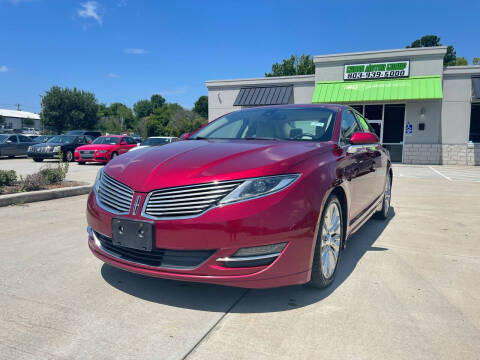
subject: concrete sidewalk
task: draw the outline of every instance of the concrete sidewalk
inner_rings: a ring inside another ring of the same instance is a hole
[[[393,211],[388,221],[370,220],[351,240],[349,247],[343,252],[338,277],[328,290],[317,290],[302,286],[262,290],[248,290],[200,284],[191,284],[146,277],[122,271],[101,263],[88,251],[85,229],[85,196],[0,208],[0,304],[0,358],[5,359],[199,359],[213,358],[244,359],[449,359],[478,359],[480,352],[480,247],[480,183],[398,177],[393,182]]]

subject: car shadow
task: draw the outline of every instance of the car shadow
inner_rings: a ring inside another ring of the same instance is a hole
[[[340,260],[341,262],[334,281],[327,289],[317,289],[304,285],[299,285],[268,289],[245,289],[207,284],[185,282],[161,279],[128,272],[103,263],[101,274],[105,281],[115,288],[121,291],[144,300],[166,305],[190,309],[215,312],[226,312],[226,302],[233,303],[232,307],[229,311],[235,313],[259,313],[285,311],[310,305],[326,298],[335,291],[352,273],[360,259],[369,251],[385,251],[389,249],[373,246],[395,215],[395,211],[392,206],[388,219],[384,221],[371,219],[354,234],[349,240],[347,248],[343,251]]]

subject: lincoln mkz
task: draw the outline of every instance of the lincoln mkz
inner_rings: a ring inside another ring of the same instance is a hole
[[[341,105],[283,105],[245,109],[223,116],[176,142],[160,147],[151,147],[128,153],[113,160],[100,170],[87,204],[88,243],[93,254],[103,261],[121,269],[162,278],[253,288],[264,288],[306,283],[322,288],[331,284],[341,264],[340,258],[350,236],[372,216],[385,220],[389,215],[392,181],[392,170],[388,151],[382,147],[374,131],[363,117],[350,107]]]

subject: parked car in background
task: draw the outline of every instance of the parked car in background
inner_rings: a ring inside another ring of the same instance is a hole
[[[141,142],[142,142],[142,137],[140,135],[136,134],[130,134],[130,135],[134,140],[137,144]]]
[[[81,166],[87,162],[100,162],[105,163],[117,156],[127,152],[131,149],[136,147],[136,144],[131,136],[113,135],[108,136],[101,136],[97,138],[90,144],[77,148],[74,154],[74,158]]]
[[[69,162],[73,161],[75,149],[80,146],[87,144],[93,141],[93,137],[89,135],[81,135],[77,136],[73,135],[58,135],[53,137],[47,142],[33,145],[28,148],[28,156],[32,158],[36,162],[40,162],[46,159],[58,159],[59,150],[63,155],[63,160]]]
[[[86,130],[70,130],[64,135],[88,135],[94,138],[94,139],[101,136],[102,135],[100,131]]]
[[[53,135],[42,135],[35,137],[33,140],[34,143],[36,144],[40,143],[44,143],[48,141],[49,140],[55,136]]]
[[[176,137],[149,137],[142,142],[140,143],[134,148],[131,151],[149,147],[156,146],[166,145],[167,144],[178,140],[178,138]]]
[[[254,288],[274,287],[306,283],[323,289],[334,281],[340,256],[350,237],[375,213],[380,220],[389,217],[392,177],[391,163],[388,151],[382,147],[373,129],[361,115],[346,105],[285,105],[244,109],[223,116],[196,131],[186,140],[144,151],[130,152],[114,160],[100,170],[87,202],[88,243],[93,254],[103,261],[124,270],[164,278]],[[353,257],[346,262],[356,261]]]
[[[24,128],[21,130],[21,134],[29,136],[32,135],[36,135],[36,136],[40,135],[40,130],[33,128]]]
[[[34,144],[33,140],[26,136],[19,134],[0,134],[0,156],[6,156],[10,157],[21,156],[26,156],[28,149],[30,145]]]

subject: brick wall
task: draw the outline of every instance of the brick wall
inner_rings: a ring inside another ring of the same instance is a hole
[[[408,164],[432,164],[455,165],[480,165],[480,144],[478,143],[474,144],[470,143],[468,144],[404,144],[403,155],[403,163]]]

